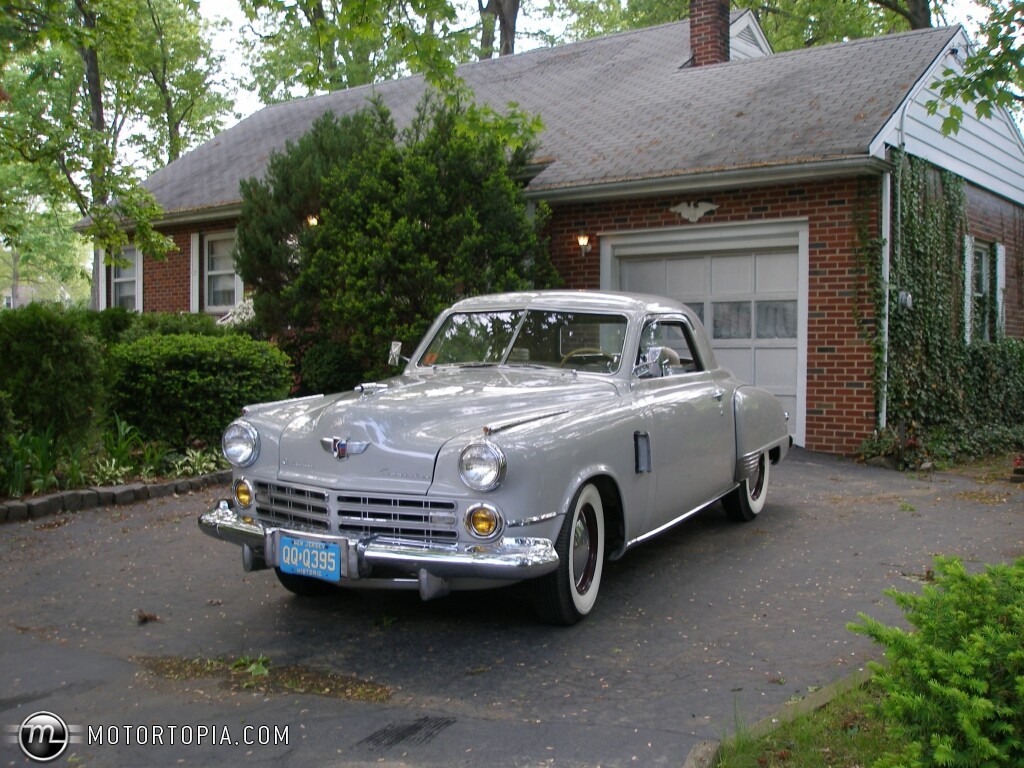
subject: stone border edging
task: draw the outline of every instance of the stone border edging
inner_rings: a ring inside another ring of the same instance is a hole
[[[42,496],[14,499],[0,502],[0,524],[20,522],[48,517],[61,512],[75,512],[100,507],[132,504],[136,502],[200,490],[210,486],[226,484],[231,481],[231,470],[224,470],[214,473],[196,477],[171,480],[153,483],[139,483],[117,486],[94,487],[63,491]]]
[[[865,684],[871,679],[872,671],[862,668],[839,680],[820,689],[793,703],[786,706],[775,715],[766,718],[748,727],[742,727],[743,734],[758,739],[782,725],[826,705],[839,695]],[[701,741],[694,746],[683,764],[683,768],[713,768],[717,762],[722,742],[710,741]]]

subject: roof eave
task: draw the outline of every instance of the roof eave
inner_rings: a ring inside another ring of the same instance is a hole
[[[542,199],[549,202],[596,202],[627,197],[642,197],[743,188],[864,175],[880,175],[891,168],[891,164],[882,158],[865,155],[815,161],[805,161],[767,167],[728,169],[720,169],[653,178],[601,181],[583,185],[551,186],[538,185],[527,189],[527,196],[532,199]]]

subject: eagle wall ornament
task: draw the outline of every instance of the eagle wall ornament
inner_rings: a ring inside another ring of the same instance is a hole
[[[706,214],[718,209],[720,205],[705,200],[693,203],[689,202],[684,202],[670,208],[669,210],[678,214],[683,218],[691,223],[695,223]]]

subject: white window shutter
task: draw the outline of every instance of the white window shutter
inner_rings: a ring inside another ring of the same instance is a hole
[[[108,308],[107,289],[107,283],[108,267],[105,261],[105,250],[102,248],[97,248],[95,258],[99,260],[98,281],[98,288],[97,292],[98,296],[97,309],[102,310]]]
[[[201,259],[200,246],[200,234],[194,231],[191,235],[190,258],[190,313],[198,313],[200,310],[200,265]]]
[[[996,270],[994,291],[997,310],[997,330],[998,338],[1002,339],[1005,335],[1005,291],[1006,269],[1006,248],[1004,244],[997,243],[995,246],[996,262]]]
[[[136,311],[140,313],[144,312],[144,290],[143,269],[144,255],[141,250],[136,249]]]
[[[974,248],[975,238],[967,235],[964,239],[964,309],[964,338],[966,343],[970,343],[972,336],[973,281],[974,255]]]

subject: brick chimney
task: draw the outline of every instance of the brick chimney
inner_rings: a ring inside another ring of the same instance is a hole
[[[706,65],[723,63],[729,61],[730,55],[729,37],[730,33],[729,18],[729,0],[690,0],[690,41],[693,58],[693,66],[697,67]]]

